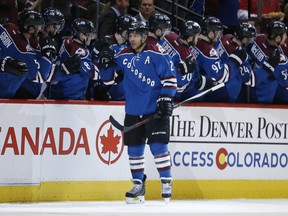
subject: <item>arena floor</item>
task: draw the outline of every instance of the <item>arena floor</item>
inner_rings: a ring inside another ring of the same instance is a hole
[[[249,199],[237,199],[235,200],[171,200],[169,204],[165,204],[164,201],[151,201],[147,201],[143,204],[128,205],[121,201],[76,202],[60,202],[38,203],[4,203],[0,204],[0,215],[11,216],[74,216],[90,216],[94,215],[109,216],[128,216],[132,215],[141,216],[147,215],[156,216],[161,216],[165,215],[170,216],[176,215],[207,216],[217,215],[226,216],[245,216],[249,215],[256,216],[288,216],[288,199],[263,199],[259,200]]]

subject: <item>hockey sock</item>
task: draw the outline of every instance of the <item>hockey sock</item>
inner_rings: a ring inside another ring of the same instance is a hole
[[[159,173],[160,177],[161,178],[166,177],[164,178],[168,178],[172,176],[171,171],[171,162],[170,153],[168,150],[168,144],[162,143],[152,143],[154,144],[150,144],[150,149],[154,157],[156,167]]]
[[[128,146],[128,151],[130,168],[131,174],[133,179],[137,179],[142,180],[144,179],[144,173],[145,161],[144,154],[145,144],[137,146]]]

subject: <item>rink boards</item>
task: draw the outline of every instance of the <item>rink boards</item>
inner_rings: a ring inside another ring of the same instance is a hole
[[[0,140],[0,202],[41,201],[51,201],[114,200],[123,200],[125,192],[131,188],[129,165],[125,147],[123,143],[123,134],[111,125],[108,115],[112,115],[122,124],[124,117],[124,106],[123,102],[45,101],[20,101],[2,100],[0,104],[1,109]],[[175,109],[171,118],[171,141],[169,146],[171,155],[173,179],[173,199],[219,199],[242,198],[288,198],[288,144],[287,140],[288,134],[288,106],[223,104],[208,104],[195,103]],[[145,152],[145,171],[147,175],[147,186],[146,199],[160,199],[161,190],[157,172],[148,145]]]

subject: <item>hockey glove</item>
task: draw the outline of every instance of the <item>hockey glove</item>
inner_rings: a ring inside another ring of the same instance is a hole
[[[120,70],[116,72],[117,74],[117,75],[115,79],[115,83],[118,84],[121,82],[122,82],[122,81],[124,77],[123,71],[121,70]]]
[[[111,100],[111,97],[108,91],[109,91],[110,88],[104,85],[105,84],[95,83],[94,86],[94,100],[102,100],[107,101]]]
[[[199,75],[196,84],[197,89],[200,90],[204,91],[213,87],[219,84],[215,79],[208,76]]]
[[[63,62],[61,64],[61,68],[63,72],[67,75],[71,74],[80,73],[81,59],[79,56],[80,55],[75,54],[74,56],[70,57]]]
[[[274,71],[278,64],[279,64],[280,60],[280,51],[277,49],[276,48],[270,56],[269,56],[268,60],[264,61],[262,67],[269,75],[269,76],[274,77],[273,74]]]
[[[44,36],[39,38],[39,44],[41,49],[42,55],[46,57],[51,60],[54,60],[56,55],[56,49],[54,43],[54,39],[50,37],[46,36]]]
[[[184,61],[181,61],[178,65],[178,69],[183,77],[185,75],[188,73],[193,73],[195,71],[197,63],[195,59],[191,56],[189,56],[185,59],[185,63]]]
[[[93,61],[96,60],[98,61],[99,60],[99,56],[100,52],[103,48],[105,46],[110,46],[112,44],[111,40],[108,36],[106,37],[105,37],[96,41],[94,47],[92,51],[92,59]]]
[[[246,52],[243,48],[239,47],[238,47],[230,54],[229,58],[230,60],[236,63],[237,67],[240,67],[247,58],[248,56]]]
[[[26,64],[26,63],[23,62],[12,58],[8,56],[1,60],[0,59],[0,64],[1,66],[0,71],[3,72],[9,73],[14,75],[19,76],[26,75],[28,72],[28,68]]]
[[[172,115],[173,111],[173,106],[174,108],[173,102],[173,98],[171,96],[165,95],[161,95],[157,100],[157,106],[156,110],[159,116],[159,117],[163,119],[168,118]]]
[[[114,62],[114,50],[112,45],[105,45],[102,49],[99,54],[99,67],[104,69],[108,69],[106,68],[113,66]]]

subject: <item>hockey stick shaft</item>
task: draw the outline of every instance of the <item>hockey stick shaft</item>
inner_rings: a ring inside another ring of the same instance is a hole
[[[123,132],[127,132],[134,129],[151,121],[159,117],[157,112],[156,114],[150,117],[136,123],[130,126],[125,126],[121,125],[118,121],[117,122],[111,114],[109,117],[109,119],[112,125],[118,129]],[[219,89],[225,86],[225,84],[223,83],[221,83],[217,85],[200,93],[193,96],[175,105],[173,109],[175,109],[179,107],[192,101]]]

